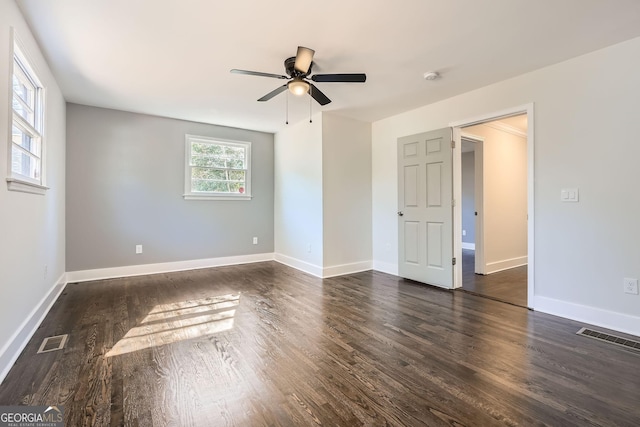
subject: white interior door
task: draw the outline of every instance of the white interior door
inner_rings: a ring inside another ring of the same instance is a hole
[[[452,135],[450,127],[434,131],[405,137],[398,138],[398,225],[399,247],[399,276],[432,285],[448,288],[453,288],[453,232]]]

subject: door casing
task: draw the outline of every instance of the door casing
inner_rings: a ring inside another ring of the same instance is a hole
[[[461,201],[462,195],[461,172],[461,154],[462,128],[516,115],[527,114],[527,216],[528,220],[527,229],[528,236],[527,241],[528,261],[527,276],[527,307],[534,309],[535,281],[535,240],[534,227],[535,223],[534,194],[534,155],[535,151],[534,136],[534,103],[523,105],[454,122],[449,124],[453,129],[453,139],[455,143],[453,151],[453,193],[455,201]],[[462,214],[461,203],[455,203],[453,211],[453,254],[458,259],[462,258]],[[453,287],[458,288],[462,286],[462,263],[458,262],[454,267]]]

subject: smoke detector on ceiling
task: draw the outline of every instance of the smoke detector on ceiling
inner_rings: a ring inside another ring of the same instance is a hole
[[[435,80],[440,77],[439,73],[435,72],[431,71],[433,72],[427,72],[423,74],[424,79],[430,81]]]

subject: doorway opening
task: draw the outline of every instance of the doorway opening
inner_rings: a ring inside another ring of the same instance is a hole
[[[532,105],[522,109],[453,125],[457,148],[454,152],[454,184],[456,195],[455,199],[462,201],[454,208],[454,251],[460,261],[455,269],[454,288],[496,300],[524,307],[532,307],[533,283],[532,255],[533,241],[533,178],[533,141],[530,130]]]

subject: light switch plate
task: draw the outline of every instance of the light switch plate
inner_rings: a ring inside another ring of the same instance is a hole
[[[579,200],[579,192],[578,188],[568,188],[566,189],[562,189],[561,192],[561,201],[564,202],[578,202]]]

